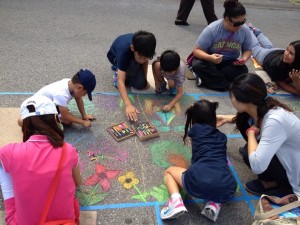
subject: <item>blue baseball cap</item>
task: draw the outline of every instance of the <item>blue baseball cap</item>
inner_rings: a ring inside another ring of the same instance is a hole
[[[91,102],[92,100],[92,94],[91,94],[94,89],[95,89],[96,83],[95,75],[89,70],[87,69],[80,69],[79,74],[78,72],[78,77],[80,82],[84,87],[87,91],[88,97]]]

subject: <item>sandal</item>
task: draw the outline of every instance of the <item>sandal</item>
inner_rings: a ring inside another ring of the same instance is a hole
[[[166,87],[167,84],[166,81],[163,81],[158,89],[155,89],[155,93],[158,95],[161,94],[166,91],[167,88]]]

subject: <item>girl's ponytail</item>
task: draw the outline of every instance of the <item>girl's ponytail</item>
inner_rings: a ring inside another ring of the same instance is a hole
[[[194,107],[194,105],[191,105],[186,111],[186,119],[185,130],[184,130],[185,132],[183,138],[184,145],[186,143],[186,139],[189,128],[191,128],[192,118],[193,111]]]

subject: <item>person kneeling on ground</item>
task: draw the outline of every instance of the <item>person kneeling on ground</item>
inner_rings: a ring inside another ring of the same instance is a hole
[[[75,190],[76,186],[80,186],[82,182],[78,164],[78,154],[76,149],[69,143],[64,143],[64,136],[63,132],[59,127],[60,122],[55,104],[49,98],[39,95],[34,95],[23,102],[21,106],[23,141],[22,143],[12,143],[0,148],[0,185],[4,199],[5,213],[6,213],[5,220],[7,225],[31,225],[54,220],[71,220],[79,224],[79,203],[75,196]],[[64,162],[61,175],[50,207],[47,214],[46,221],[42,221],[42,214],[45,213],[45,206],[49,199],[48,196],[62,156],[64,156]]]
[[[163,111],[170,111],[178,101],[182,98],[183,94],[183,84],[185,80],[186,65],[182,60],[181,62],[179,55],[174,51],[170,50],[166,50],[152,64],[153,75],[155,80],[156,94],[162,94],[166,89],[167,82],[168,82],[169,90],[171,95],[175,95],[171,102],[164,106],[163,107]],[[167,81],[166,83],[165,78]]]
[[[156,44],[156,40],[154,35],[146,31],[137,31],[139,32],[125,34],[118,37],[114,40],[107,54],[108,59],[112,65],[112,70],[114,70],[113,80],[113,84],[118,90],[124,103],[125,107],[125,112],[127,119],[133,121],[137,121],[138,119],[137,115],[138,111],[132,104],[128,96],[126,85],[128,85],[139,90],[148,89],[150,86],[147,81],[148,61],[152,59],[155,53]]]
[[[243,158],[246,165],[251,169],[253,173],[258,174],[258,179],[247,182],[245,185],[246,190],[257,195],[265,194],[269,195],[294,193],[300,197],[300,164],[298,163],[300,160],[300,119],[293,113],[291,108],[268,95],[264,81],[258,75],[250,74],[244,74],[234,80],[229,90],[230,99],[233,106],[237,111],[237,115],[218,115],[218,126],[228,123],[235,123],[247,143],[245,146],[240,148],[239,151]]]
[[[204,216],[213,221],[216,221],[222,204],[228,202],[234,195],[237,185],[228,165],[227,158],[227,138],[225,134],[219,131],[216,127],[216,111],[218,103],[205,100],[201,100],[196,102],[187,109],[186,114],[187,118],[185,126],[185,133],[183,139],[185,143],[187,135],[191,138],[192,148],[192,156],[190,168],[185,168],[174,166],[169,167],[164,174],[165,178],[165,182],[171,197],[161,211],[161,219],[168,219],[175,218],[187,211],[184,205],[179,191],[179,187],[183,189],[193,197],[208,200],[202,212]]]
[[[53,101],[58,108],[60,119],[63,125],[70,125],[74,123],[80,124],[86,127],[91,127],[91,120],[95,120],[95,116],[86,114],[82,97],[87,94],[90,101],[92,101],[92,92],[96,85],[96,81],[95,76],[90,70],[86,69],[82,69],[74,75],[71,79],[67,78],[47,85],[39,90],[34,96],[44,96],[48,98]],[[79,118],[73,115],[68,109],[68,104],[74,96],[77,106],[82,118]],[[22,127],[22,118],[18,118],[18,124]]]

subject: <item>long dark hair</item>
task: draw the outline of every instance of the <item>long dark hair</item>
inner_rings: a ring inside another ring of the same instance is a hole
[[[269,110],[274,108],[281,107],[286,110],[292,112],[292,110],[286,105],[282,103],[270,96],[268,96],[266,87],[265,83],[262,78],[257,75],[249,73],[245,73],[236,78],[231,84],[229,89],[229,93],[230,97],[234,96],[237,101],[244,103],[251,103],[257,106],[258,125]],[[236,117],[235,117],[237,129],[241,128],[241,125],[251,116],[246,113],[237,113]]]
[[[231,18],[235,18],[237,17],[246,15],[246,10],[242,4],[236,0],[226,0],[223,5],[225,9],[223,16],[224,19],[226,17]]]
[[[23,120],[22,130],[23,134],[23,142],[27,141],[31,136],[37,134],[42,135],[46,135],[48,139],[53,146],[54,147],[60,147],[63,145],[64,139],[64,135],[62,130],[58,128],[57,123],[55,117],[57,115],[51,114],[49,115],[45,115],[28,117]]]
[[[292,45],[295,49],[295,55],[294,62],[292,64],[293,69],[300,70],[300,40],[296,40],[298,41],[294,41],[289,44]]]
[[[183,139],[184,143],[187,136],[188,130],[196,123],[202,124],[206,124],[211,126],[216,127],[216,110],[218,107],[218,102],[211,102],[203,99],[203,100],[196,101],[195,103],[186,110],[186,118],[185,131]]]

